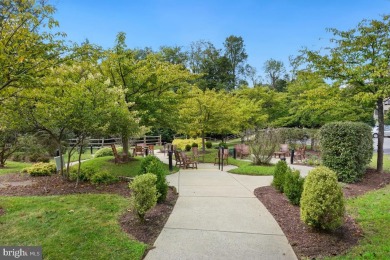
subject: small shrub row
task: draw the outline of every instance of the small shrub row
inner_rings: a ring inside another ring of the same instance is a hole
[[[86,182],[90,181],[91,183],[96,184],[111,184],[116,182],[120,180],[117,177],[106,171],[98,171],[95,169],[91,167],[81,167],[78,175],[78,167],[72,167],[70,171],[69,179],[72,181],[76,181],[78,176],[79,181]]]
[[[25,172],[31,175],[32,176],[49,176],[52,174],[56,173],[56,168],[55,164],[51,163],[44,163],[40,162],[33,165],[22,170],[22,172]]]
[[[193,148],[194,143],[198,145],[198,147],[200,147],[202,143],[202,139],[200,138],[196,138],[198,139],[174,139],[172,143],[172,144],[176,146],[177,149],[182,150],[186,150],[186,146],[189,145],[189,149],[190,151],[192,146]]]
[[[276,165],[274,176],[272,184],[277,190],[283,193],[284,192],[286,196],[293,205],[299,205],[300,203],[301,196],[303,189],[304,178],[300,177],[300,172],[296,170],[292,170],[291,168],[287,167],[287,162],[280,160]]]

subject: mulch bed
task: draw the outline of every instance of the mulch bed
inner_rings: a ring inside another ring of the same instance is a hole
[[[31,177],[27,174],[5,174],[0,177],[0,183],[14,183],[23,182],[29,180],[33,181],[33,185],[16,186],[8,185],[4,188],[0,188],[0,196],[39,196],[58,195],[73,194],[102,193],[118,194],[128,198],[131,192],[128,186],[128,182],[123,180],[117,183],[109,185],[94,185],[90,183],[79,183],[76,188],[75,182],[66,181],[59,175],[36,177]],[[160,233],[173,209],[178,197],[175,189],[170,187],[168,191],[167,198],[165,202],[157,205],[146,214],[146,219],[145,223],[141,223],[133,212],[129,211],[122,216],[119,221],[123,230],[138,240],[147,244],[152,245]],[[5,209],[0,207],[0,215],[5,214]]]
[[[344,222],[343,226],[332,232],[327,232],[314,230],[303,223],[300,219],[300,207],[292,205],[284,195],[270,186],[257,188],[254,193],[256,197],[261,201],[274,217],[285,234],[298,258],[307,257],[311,259],[315,259],[327,256],[332,256],[342,254],[357,243],[362,236],[362,231],[352,218],[347,215]],[[374,169],[368,169],[363,179],[358,183],[352,184],[348,184],[343,187],[343,193],[346,198],[354,197],[365,193],[369,191],[381,188],[390,183],[390,174],[378,174]]]

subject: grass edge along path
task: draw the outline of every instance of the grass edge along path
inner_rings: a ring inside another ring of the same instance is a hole
[[[370,192],[358,197],[349,199],[347,201],[347,212],[352,215],[362,229],[364,237],[360,240],[359,245],[353,248],[345,255],[329,258],[328,259],[390,259],[390,234],[389,230],[390,222],[390,185],[378,190]]]
[[[274,165],[265,166],[261,166],[253,165],[251,161],[245,160],[235,159],[231,157],[228,158],[229,165],[233,165],[238,167],[238,168],[227,171],[230,173],[244,175],[270,176],[273,175],[273,174],[275,167]],[[217,155],[217,149],[207,149],[205,154],[204,157],[204,162],[209,163],[214,163]],[[193,154],[191,152],[187,154],[189,155]],[[198,159],[202,162],[202,158]]]
[[[44,259],[141,259],[146,249],[147,245],[132,239],[121,229],[118,219],[126,210],[129,204],[129,200],[118,195],[100,194],[88,194],[84,195],[44,196],[40,197],[0,197],[0,206],[5,212],[0,218],[0,245],[42,246]]]

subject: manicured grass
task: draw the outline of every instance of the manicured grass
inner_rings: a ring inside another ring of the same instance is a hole
[[[140,170],[140,166],[141,160],[137,158],[136,158],[132,160],[127,163],[120,164],[116,164],[113,162],[113,158],[112,156],[108,156],[106,157],[101,157],[92,159],[81,163],[81,168],[86,167],[93,168],[96,172],[105,171],[109,172],[110,173],[114,176],[123,176],[132,177],[137,176]],[[72,167],[79,167],[76,165]]]
[[[389,172],[390,172],[390,155],[386,154],[384,156],[384,161],[383,159],[384,166],[383,164],[384,171]],[[373,157],[369,166],[375,169],[377,168],[376,161],[377,163],[377,153],[375,153],[374,152]]]
[[[146,248],[146,245],[130,238],[128,234],[122,231],[117,219],[126,211],[129,203],[128,199],[115,195],[99,194],[87,195],[51,196],[33,197],[2,197],[0,201],[0,207],[5,210],[5,214],[0,217],[0,245],[42,246],[44,259],[141,259]]]
[[[0,168],[0,175],[4,174],[13,173],[17,173],[21,172],[22,169],[28,167],[32,165],[32,163],[18,162],[10,161],[6,161],[5,166],[5,168]]]
[[[275,168],[275,166],[262,166],[250,165],[247,165],[234,169],[228,171],[228,172],[236,174],[253,175],[273,175]]]
[[[371,192],[356,198],[347,200],[347,210],[355,219],[362,228],[364,235],[358,246],[354,247],[347,255],[336,257],[330,259],[389,259],[390,255],[390,234],[389,230],[390,222],[390,184],[384,188],[377,191]]]

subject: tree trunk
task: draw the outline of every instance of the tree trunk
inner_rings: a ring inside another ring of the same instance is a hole
[[[128,161],[129,147],[129,136],[127,135],[122,135],[123,152],[123,159],[125,162]]]
[[[205,144],[205,134],[203,130],[201,134],[202,136],[202,151],[204,155],[205,153],[205,147],[206,149]]]
[[[377,171],[380,173],[384,172],[383,171],[383,157],[384,153],[383,149],[384,139],[384,117],[383,104],[383,100],[382,98],[378,98],[377,102],[378,118],[378,137],[377,156]]]

